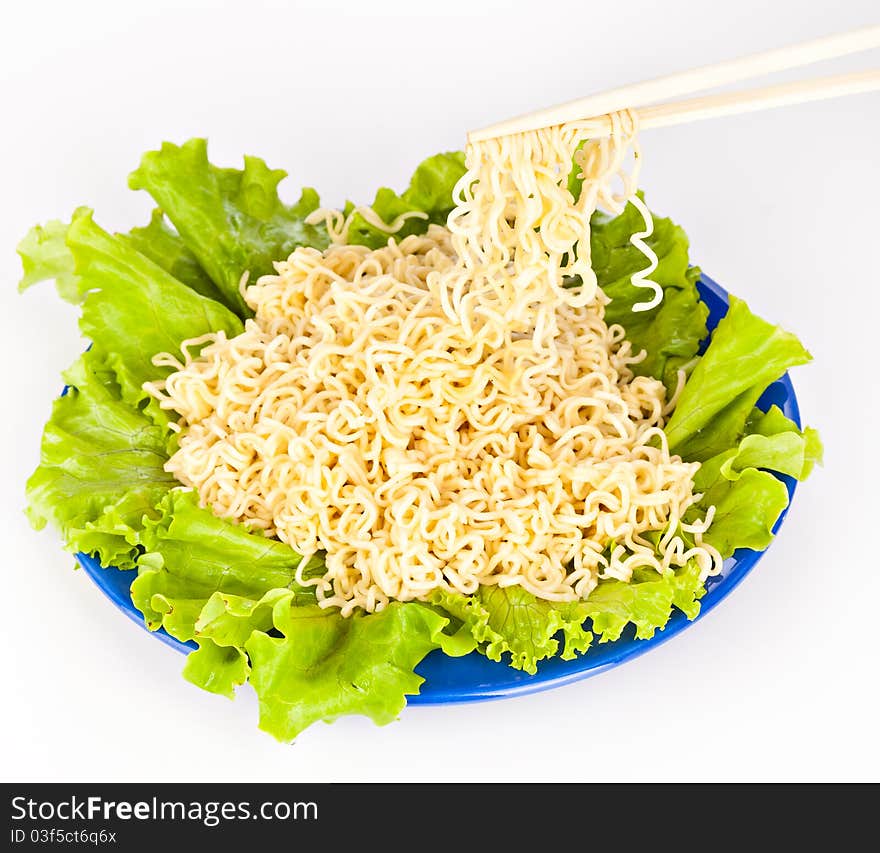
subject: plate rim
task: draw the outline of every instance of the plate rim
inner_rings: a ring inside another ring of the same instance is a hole
[[[506,661],[493,662],[480,655],[481,661],[491,664],[510,678],[517,673],[515,682],[463,684],[453,688],[436,684],[432,689],[430,674],[418,671],[440,655],[442,667],[456,665],[460,659],[447,657],[439,650],[433,651],[415,668],[425,679],[418,694],[407,695],[407,705],[439,705],[489,701],[534,693],[559,687],[600,674],[638,657],[675,637],[711,612],[736,589],[753,570],[772,543],[760,551],[740,548],[729,558],[730,566],[715,584],[709,584],[697,617],[690,621],[681,611],[675,610],[668,623],[648,639],[622,638],[604,646],[608,651],[600,662],[590,653],[603,648],[603,644],[592,646],[588,652],[562,664],[562,672],[543,674],[540,663],[537,674],[531,676],[511,669]],[[162,628],[150,632],[141,613],[135,607],[128,588],[110,582],[114,576],[133,574],[137,569],[122,571],[115,567],[103,568],[95,557],[78,551],[74,557],[92,581],[110,601],[132,621],[170,647],[186,655],[197,647],[194,641],[183,642],[171,636]],[[782,412],[801,428],[801,420],[796,391],[787,370],[777,381],[785,391]],[[729,308],[729,293],[701,270],[698,286]],[[773,527],[774,540],[792,505],[797,484],[793,478],[771,472],[787,486],[789,500]],[[710,320],[710,330],[717,320]]]

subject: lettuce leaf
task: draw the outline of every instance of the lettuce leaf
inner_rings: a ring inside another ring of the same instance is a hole
[[[728,453],[721,465],[720,472],[726,479],[734,481],[740,478],[742,472],[750,468],[761,467],[794,477],[800,477],[806,464],[805,457],[806,442],[798,432],[790,431],[770,436],[755,434],[746,436],[734,451]]]
[[[286,544],[254,533],[199,506],[195,492],[176,489],[167,494],[158,506],[159,516],[147,522],[138,540],[147,552],[139,559],[139,573],[131,588],[133,603],[144,615],[148,626],[152,631],[162,627],[178,640],[187,641],[197,637],[196,623],[204,607],[215,593],[220,592],[257,600],[271,590],[280,588],[295,591],[298,600],[314,601],[314,594],[296,585],[295,574],[302,558]],[[310,573],[323,574],[322,562],[314,558]]]
[[[662,630],[670,619],[673,606],[684,612],[688,619],[694,620],[700,612],[699,600],[706,591],[700,579],[698,566],[692,562],[681,568],[661,575],[650,569],[637,569],[629,583],[609,579],[601,581],[584,604],[592,621],[593,631],[600,635],[600,642],[612,642],[618,640],[628,624],[633,624],[637,639],[651,639],[657,630]]]
[[[75,304],[81,301],[82,296],[74,269],[73,257],[66,244],[67,225],[59,220],[52,220],[43,225],[34,226],[16,247],[22,263],[23,275],[19,283],[19,291],[22,292],[40,281],[55,280],[57,292],[62,299]]]
[[[620,215],[612,217],[597,212],[591,220],[591,242],[592,264],[604,293],[612,300],[605,310],[606,323],[622,325],[635,353],[645,349],[647,356],[644,361],[631,367],[637,375],[647,375],[662,380],[669,390],[677,386],[679,369],[691,369],[701,341],[707,336],[708,309],[700,299],[696,284],[700,275],[699,269],[689,266],[688,239],[683,229],[668,218],[653,216],[654,232],[646,241],[658,257],[658,267],[651,277],[663,289],[664,301],[649,311],[633,313],[633,305],[645,299],[645,291],[632,287],[631,276],[648,265],[645,256],[629,242],[632,234],[643,228],[642,215],[629,203]]]
[[[273,262],[286,259],[295,248],[304,245],[322,249],[329,244],[324,227],[307,225],[304,219],[320,205],[315,190],[305,189],[295,206],[283,205],[276,189],[287,172],[270,169],[261,158],[245,156],[243,170],[219,168],[208,162],[206,139],[192,139],[180,146],[165,142],[159,150],[145,153],[139,168],[128,177],[130,188],[147,190],[169,219],[186,245],[215,284],[224,304],[242,318],[253,315],[238,290],[242,275],[247,272],[252,283],[261,275],[274,273]]]
[[[222,646],[208,639],[198,641],[198,648],[190,653],[187,657],[183,672],[184,678],[206,691],[225,696],[230,699],[234,698],[235,688],[245,683],[251,672],[249,661],[246,654],[239,648],[232,646]]]
[[[773,539],[772,529],[788,503],[788,488],[770,471],[804,480],[823,453],[817,432],[811,428],[802,431],[775,406],[765,413],[755,408],[755,403],[770,383],[779,378],[789,367],[809,361],[810,356],[795,336],[754,315],[743,300],[730,296],[730,308],[713,333],[710,343],[686,384],[672,417],[665,427],[671,450],[688,460],[702,462],[694,480],[694,489],[703,495],[686,517],[690,522],[715,506],[714,520],[703,538],[727,558],[738,548],[764,549]]]
[[[500,661],[505,653],[510,653],[510,666],[535,674],[538,661],[554,656],[560,650],[556,634],[562,630],[565,641],[562,657],[570,660],[577,653],[584,653],[592,642],[592,635],[581,627],[587,615],[580,604],[556,603],[539,599],[519,586],[504,587],[484,586],[472,595],[467,596],[442,590],[435,590],[430,601],[444,612],[459,620],[472,637],[477,648],[491,660]]]
[[[380,725],[394,720],[406,704],[406,695],[416,693],[423,680],[413,670],[429,651],[439,648],[454,656],[469,652],[474,647],[445,632],[449,619],[422,604],[393,602],[381,612],[342,618],[337,610],[324,610],[313,604],[304,604],[295,589],[271,589],[258,599],[217,592],[206,602],[194,624],[199,648],[188,656],[183,676],[201,688],[233,699],[235,688],[249,679],[257,694],[260,706],[260,727],[279,740],[290,741],[315,721],[331,722],[345,714],[364,714]]]
[[[773,540],[772,530],[779,516],[788,504],[788,492],[784,483],[769,472],[773,471],[799,479],[806,479],[816,461],[821,461],[822,447],[817,432],[809,427],[802,431],[775,406],[765,413],[756,410],[745,424],[748,432],[735,446],[703,462],[694,479],[695,491],[703,493],[701,499],[686,515],[688,521],[702,515],[711,505],[716,507],[715,518],[704,537],[705,541],[717,548],[725,559],[740,547],[761,550]]]
[[[465,654],[474,648],[468,638],[443,632],[450,621],[422,605],[394,603],[380,613],[342,618],[337,610],[322,610],[314,604],[314,592],[297,586],[294,576],[300,557],[284,544],[249,532],[198,507],[194,493],[174,490],[161,502],[162,518],[148,523],[140,541],[148,550],[139,560],[139,574],[132,586],[132,597],[153,630],[161,626],[181,641],[195,639],[199,648],[188,656],[183,676],[201,688],[232,698],[236,687],[249,679],[260,697],[261,727],[280,740],[290,740],[311,723],[324,718],[328,722],[345,713],[362,713],[382,724],[394,719],[405,704],[405,694],[417,692],[422,679],[412,671],[430,649],[441,648],[450,655]],[[324,573],[318,560],[306,576]]]
[[[671,451],[690,461],[704,461],[732,447],[742,434],[758,399],[769,384],[779,378],[790,367],[808,362],[811,357],[795,336],[753,314],[744,301],[730,296],[730,308],[713,333],[708,347],[689,378],[671,418],[665,427]]]
[[[435,155],[422,162],[417,168],[407,189],[399,195],[387,187],[379,188],[371,208],[385,222],[390,224],[401,214],[413,211],[419,211],[425,214],[425,218],[409,218],[393,236],[399,240],[409,235],[425,233],[429,224],[444,224],[453,207],[452,192],[455,185],[466,171],[463,152],[449,152]],[[376,248],[386,245],[390,234],[371,225],[359,214],[354,214],[349,228],[348,239],[350,243]],[[345,212],[350,213],[354,206],[349,204]]]
[[[721,476],[706,493],[700,503],[701,509],[714,504],[716,512],[711,525],[704,536],[704,541],[718,549],[724,559],[731,556],[738,547],[762,550],[768,546],[773,538],[772,530],[779,516],[788,504],[788,492],[784,483],[769,472],[750,467],[741,472],[735,481],[729,481]]]
[[[705,592],[695,563],[664,575],[648,570],[638,570],[629,584],[614,580],[602,580],[584,602],[552,602],[539,599],[519,586],[504,587],[494,586],[482,587],[471,596],[439,590],[432,594],[431,603],[460,622],[473,638],[479,651],[493,661],[501,661],[509,653],[509,666],[535,675],[540,661],[559,654],[565,661],[587,652],[595,635],[602,642],[617,641],[628,624],[633,624],[637,638],[650,638],[667,624],[675,605],[693,620],[699,613],[699,599]],[[563,643],[560,654],[560,635]]]
[[[145,415],[122,400],[121,391],[98,348],[84,353],[64,375],[70,387],[67,394],[54,401],[53,412],[43,432],[40,465],[27,482],[28,517],[38,530],[50,520],[61,532],[68,550],[97,553],[102,565],[133,568],[138,535],[143,519],[176,482],[165,470],[167,435]]]
[[[19,283],[20,293],[41,281],[54,279],[60,296],[67,301],[78,305],[84,297],[84,288],[76,272],[74,255],[67,243],[69,224],[54,219],[44,225],[38,225],[31,229],[17,248],[23,266],[23,275]],[[167,224],[161,210],[155,209],[147,226],[134,228],[116,236],[180,281],[203,296],[222,302],[221,294],[179,236]],[[87,208],[80,208],[74,213],[74,218],[87,214]]]
[[[143,517],[155,514],[155,505],[177,482],[163,468],[175,439],[168,429],[168,416],[141,388],[142,383],[168,372],[151,365],[152,355],[164,349],[178,350],[181,340],[221,328],[234,335],[243,328],[239,319],[221,305],[194,292],[133,248],[126,238],[109,235],[93,222],[91,211],[81,207],[68,226],[55,222],[43,230],[52,237],[43,242],[48,258],[41,267],[34,261],[29,282],[26,263],[25,285],[45,276],[63,276],[63,287],[83,300],[81,329],[97,343],[64,375],[71,391],[56,402],[43,434],[40,465],[27,483],[28,516],[37,529],[50,520],[60,529],[68,549],[96,554],[103,566],[134,567]]]
[[[261,698],[262,727],[281,740],[289,740],[317,718],[331,720],[342,713],[364,713],[382,724],[397,715],[405,702],[403,694],[415,692],[422,680],[412,671],[427,651],[437,647],[456,657],[474,650],[470,637],[444,632],[450,621],[419,604],[395,604],[380,613],[344,620],[336,610],[323,610],[305,601],[297,590],[273,588],[258,600],[218,592],[205,604],[195,624],[195,636],[200,648],[189,656],[183,675],[201,688],[233,698],[234,688],[256,672],[253,682]]]
[[[274,607],[274,626],[281,636],[276,637],[262,631],[254,631],[245,647],[251,666],[250,681],[258,696],[260,708],[260,728],[282,741],[291,740],[315,721],[331,722],[346,714],[362,714],[381,725],[394,721],[406,704],[406,695],[418,693],[422,680],[413,670],[432,649],[445,647],[447,619],[423,604],[392,602],[381,612],[344,618],[315,606]]]
[[[133,228],[126,234],[116,235],[128,242],[133,248],[159,266],[179,281],[201,295],[222,303],[224,299],[222,294],[202,267],[195,256],[187,247],[183,240],[167,223],[163,212],[159,209],[155,209],[147,226]]]
[[[132,588],[133,598],[148,616],[150,627],[162,626],[180,640],[196,639],[199,648],[187,657],[183,676],[201,688],[233,699],[236,687],[249,679],[260,699],[260,727],[280,740],[291,740],[315,720],[332,721],[342,714],[362,713],[382,725],[394,719],[405,705],[405,695],[416,693],[423,679],[412,671],[428,652],[437,647],[454,656],[469,653],[475,644],[460,632],[445,633],[450,620],[422,604],[394,602],[379,613],[342,618],[337,610],[323,610],[315,605],[312,593],[293,584],[269,589],[261,595],[229,592],[229,588],[257,590],[290,574],[289,554],[282,556],[280,564],[258,553],[257,535],[223,529],[224,522],[196,506],[191,493],[171,492],[165,502],[163,521],[149,525],[144,541],[152,550],[141,558],[141,573]],[[211,561],[206,526],[216,535],[235,539],[235,547],[217,544]],[[225,555],[239,551],[239,559],[229,565]],[[276,553],[281,543],[262,540]],[[205,600],[205,594],[210,587],[219,588]]]
[[[823,460],[823,446],[818,431],[811,427],[805,427],[802,432],[795,422],[785,416],[779,408],[775,405],[765,412],[755,408],[747,420],[745,427],[746,433],[750,435],[758,435],[770,437],[789,432],[797,433],[803,440],[803,463],[799,472],[795,472],[790,475],[799,480],[805,480],[809,475],[816,464],[821,464]],[[771,465],[761,463],[763,467],[785,473],[789,473]]]
[[[243,331],[242,321],[224,306],[193,291],[132,247],[126,240],[109,234],[94,223],[91,211],[82,209],[75,214],[67,233],[67,243],[73,254],[81,287],[85,293],[80,327],[85,335],[100,345],[103,351],[114,354],[114,366],[125,389],[130,389],[136,403],[149,396],[139,388],[143,382],[160,378],[170,372],[170,368],[157,368],[152,363],[152,357],[159,352],[178,352],[182,340],[221,330],[231,337]]]
[[[300,597],[300,592],[284,588],[269,590],[259,600],[216,591],[202,608],[194,624],[194,636],[199,648],[188,656],[183,673],[188,681],[208,691],[234,699],[234,689],[248,680],[251,670],[250,663],[244,647],[255,630],[268,632],[273,629],[273,612],[276,605],[290,608]],[[315,600],[310,593],[306,600],[311,604]]]
[[[219,592],[215,592],[202,609],[195,625],[195,635],[197,639],[208,638],[220,645],[243,647],[253,630],[270,631],[274,626],[273,614],[276,607],[285,607],[316,604],[315,596],[310,590],[304,591],[297,589],[275,588],[268,591],[259,599]]]

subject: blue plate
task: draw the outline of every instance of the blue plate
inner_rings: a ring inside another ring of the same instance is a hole
[[[678,634],[692,623],[676,609],[668,624],[651,639],[636,640],[632,627],[617,642],[595,645],[584,655],[570,661],[555,658],[541,662],[537,675],[529,675],[501,663],[494,662],[475,652],[463,658],[450,658],[437,650],[429,654],[415,670],[426,679],[420,694],[408,698],[409,704],[439,704],[494,699],[529,693],[562,685],[600,673],[644,653]],[[146,628],[141,613],[134,608],[128,589],[137,572],[105,569],[91,556],[79,552],[77,560],[96,584],[115,605],[142,628]],[[700,619],[721,602],[754,567],[764,553],[740,548],[724,564],[722,573],[708,580],[706,593],[701,602]],[[787,373],[765,391],[758,404],[764,410],[775,404],[800,427],[799,409],[793,386]],[[698,284],[700,295],[709,308],[709,330],[713,329],[726,312],[729,304],[727,292],[704,274]],[[160,629],[152,635],[181,652],[187,653],[197,646],[193,643],[182,643]],[[789,506],[795,490],[795,479],[778,475],[788,488]],[[778,531],[787,512],[787,508],[775,524],[774,533]]]

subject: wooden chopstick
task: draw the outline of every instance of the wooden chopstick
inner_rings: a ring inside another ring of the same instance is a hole
[[[501,122],[469,133],[468,141],[475,142],[499,136],[561,124],[571,121],[606,115],[617,110],[638,108],[708,89],[743,81],[747,79],[880,47],[880,24],[809,41],[670,75],[615,89]]]
[[[880,90],[880,69],[875,69],[795,82],[745,91],[706,96],[647,107],[637,110],[640,128],[659,128],[699,120],[841,96]]]

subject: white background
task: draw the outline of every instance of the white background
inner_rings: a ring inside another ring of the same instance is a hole
[[[798,333],[816,359],[794,375],[805,420],[822,429],[827,464],[800,490],[784,530],[756,571],[720,608],[669,643],[614,671],[555,691],[492,704],[408,709],[397,723],[378,729],[363,717],[313,727],[293,746],[281,746],[256,729],[256,703],[248,688],[232,703],[184,683],[179,656],[119,615],[74,565],[53,532],[33,533],[22,515],[24,481],[37,462],[40,430],[60,385],[58,375],[82,349],[73,312],[46,285],[18,297],[16,243],[30,225],[90,204],[105,227],[124,229],[146,220],[150,200],[126,189],[126,174],[159,142],[207,135],[214,160],[232,166],[247,151],[289,170],[288,199],[305,183],[317,187],[327,202],[368,201],[379,184],[402,188],[416,163],[430,153],[462,147],[466,129],[605,88],[877,21],[875,0],[691,2],[440,2],[424,15],[384,2],[249,3],[218,5],[152,0],[148,3],[6,3],[0,16],[0,297],[2,301],[2,524],[0,775],[7,780],[779,780],[880,778],[878,643],[878,417],[880,94],[645,133],[643,183],[651,206],[686,225],[695,262],[765,316]],[[818,71],[877,66],[876,53]]]

